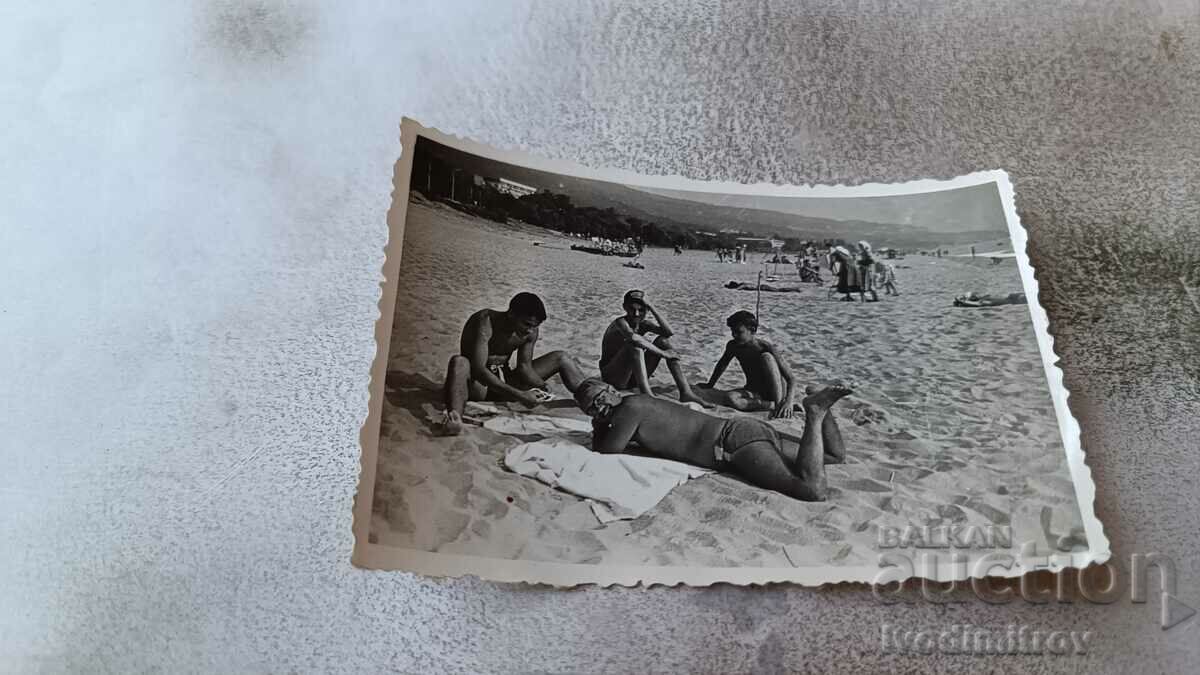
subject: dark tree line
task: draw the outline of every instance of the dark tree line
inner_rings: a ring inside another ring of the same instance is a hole
[[[688,249],[715,250],[719,248],[731,249],[739,244],[738,235],[730,233],[712,233],[674,223],[658,223],[620,214],[612,207],[602,208],[574,205],[568,195],[544,191],[519,197],[498,190],[491,184],[477,181],[474,174],[452,166],[419,150],[414,165],[410,187],[427,198],[447,202],[456,208],[499,222],[505,222],[510,218],[563,233],[587,238],[598,237],[618,241],[631,239],[644,246],[677,247]],[[812,241],[796,237],[784,238],[772,233],[771,238],[786,241],[785,250],[801,250]],[[843,243],[841,239],[811,242],[819,248]],[[750,242],[750,249],[763,249],[763,243],[758,241],[757,246]]]

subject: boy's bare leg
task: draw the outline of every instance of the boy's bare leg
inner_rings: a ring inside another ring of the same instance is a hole
[[[678,360],[668,359],[667,366],[679,391],[679,401],[684,402],[695,402],[708,409],[716,407],[707,400],[695,393],[683,373],[681,365]],[[672,350],[673,347],[668,338],[660,337],[654,341],[654,345],[663,350]],[[653,365],[657,366],[660,359],[657,355],[644,354],[648,363],[653,359]],[[653,373],[653,367],[648,367],[648,372]]]
[[[707,388],[699,385],[706,383],[688,384],[697,396],[702,398],[708,403],[722,406],[735,407],[731,399],[731,392],[714,388]]]
[[[748,382],[748,388],[768,395],[771,402],[776,404],[786,396],[786,388],[780,370],[778,362],[772,353],[763,353],[760,358],[763,362],[763,372],[765,380],[761,382]]]
[[[619,389],[626,389],[630,387],[630,382],[634,377],[634,373],[636,369],[636,362],[640,360],[640,351],[632,345],[628,344],[621,348],[611,361],[601,368],[601,377],[603,381]]]
[[[647,367],[645,349],[635,348],[632,351],[632,363],[634,380],[638,388],[642,393],[653,396],[654,395],[650,385],[649,377],[650,375]],[[657,365],[657,357],[655,357],[655,365]]]
[[[461,354],[451,357],[448,363],[444,386],[444,394],[445,410],[443,419],[440,425],[442,433],[449,435],[458,435],[462,430],[462,417],[470,392],[470,361]]]
[[[761,396],[747,389],[742,388],[725,392],[728,402],[726,405],[742,412],[758,412],[771,410],[776,406],[773,402],[764,400]]]
[[[574,393],[585,377],[579,364],[571,355],[564,351],[553,351],[536,358],[531,365],[540,378],[544,380],[549,379],[555,375],[559,376],[564,386],[569,392]]]

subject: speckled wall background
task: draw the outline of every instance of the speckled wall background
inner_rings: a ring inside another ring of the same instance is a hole
[[[1180,600],[1200,607],[1200,373],[1200,308],[1184,291],[1200,282],[1200,12],[1195,0],[1163,3],[659,2],[350,3],[345,6],[250,1],[238,2],[7,5],[0,13],[0,172],[0,333],[3,337],[0,499],[0,665],[8,671],[646,671],[1012,668],[1160,672],[1192,668],[1200,656],[1200,617],[1165,631],[1158,626],[1158,603],[1011,605],[881,605],[863,588],[550,590],[362,571],[350,566],[351,524],[391,179],[402,115],[489,143],[592,164],[707,179],[853,183],[949,176],[990,167],[1010,170],[1098,493],[1097,507],[1118,560],[1151,550],[1174,557]],[[1080,657],[911,657],[880,652],[883,622],[936,630],[963,623],[999,630],[1018,621],[1040,629],[1094,629],[1091,654]]]

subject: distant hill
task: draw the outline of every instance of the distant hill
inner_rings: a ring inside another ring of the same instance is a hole
[[[483,158],[430,142],[427,151],[440,160],[469,172],[489,177],[501,177],[541,189],[568,195],[577,206],[611,207],[620,214],[658,223],[714,233],[731,228],[760,237],[775,236],[784,238],[867,240],[875,247],[892,247],[904,249],[930,248],[999,238],[1004,236],[991,231],[971,231],[954,233],[936,232],[914,225],[889,224],[853,220],[847,221],[810,217],[773,211],[722,206],[658,195],[618,184],[548,173]],[[414,183],[420,178],[414,173]]]

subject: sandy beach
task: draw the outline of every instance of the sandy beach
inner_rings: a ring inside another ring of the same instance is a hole
[[[856,393],[834,406],[846,441],[848,463],[827,467],[831,495],[825,503],[804,503],[716,473],[686,482],[640,518],[600,525],[583,500],[504,469],[503,453],[523,440],[470,425],[459,437],[436,437],[429,419],[442,408],[440,384],[469,312],[484,307],[503,309],[514,292],[533,291],[542,296],[549,312],[536,353],[566,349],[595,374],[603,328],[618,315],[623,292],[639,287],[672,324],[690,381],[706,380],[728,337],[725,318],[738,309],[754,310],[755,293],[722,288],[728,280],[754,282],[761,253],[744,265],[720,263],[712,252],[646,249],[643,270],[621,267],[621,259],[570,252],[570,237],[531,226],[489,222],[416,198],[409,206],[388,370],[370,533],[372,543],[428,551],[537,561],[655,565],[784,567],[832,564],[874,564],[880,526],[1008,525],[1016,542],[1033,541],[1048,549],[1063,535],[1083,541],[1082,524],[1027,306],[968,309],[951,307],[954,296],[970,291],[1005,294],[1022,290],[1016,261],[912,256],[895,261],[900,296],[866,304],[830,301],[826,289],[811,285],[802,293],[763,293],[760,335],[780,347],[801,385],[838,379],[854,384]],[[586,419],[575,407],[559,402],[537,412]],[[727,389],[743,383],[735,363],[718,385]],[[671,397],[675,393],[664,367],[653,380]],[[801,419],[771,422],[799,434]],[[553,393],[568,396],[556,378]]]

